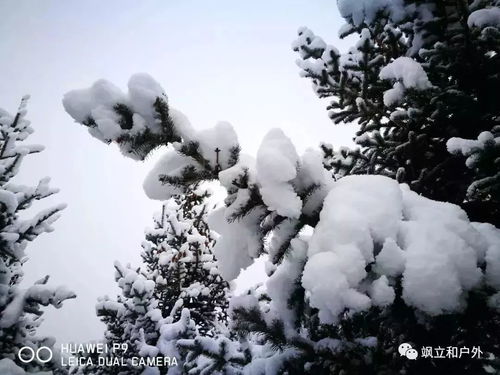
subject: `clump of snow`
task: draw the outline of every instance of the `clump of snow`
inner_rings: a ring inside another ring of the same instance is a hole
[[[296,317],[289,307],[289,299],[291,294],[295,289],[295,283],[300,281],[303,263],[305,262],[307,251],[307,245],[302,239],[293,239],[291,242],[291,251],[281,264],[267,281],[266,285],[269,296],[271,299],[270,305],[271,313],[277,318],[283,320],[285,324],[289,324],[293,327]]]
[[[248,176],[249,180],[249,184],[254,184],[256,177],[256,164],[255,160],[252,156],[242,153],[239,157],[238,163],[231,167],[220,172],[218,176],[219,177],[219,181],[226,189],[231,190],[234,180],[236,179],[242,174],[246,172]]]
[[[375,268],[378,273],[383,274],[394,277],[401,275],[404,269],[405,261],[404,251],[400,249],[395,240],[391,238],[387,238],[384,243],[381,251],[376,257],[376,263]]]
[[[490,8],[480,9],[475,11],[470,14],[468,18],[467,23],[470,28],[475,26],[480,28],[484,28],[485,26],[489,26],[500,27],[500,8],[496,7],[492,7]]]
[[[78,122],[83,122],[92,116],[92,111],[96,109],[99,110],[108,109],[118,103],[126,103],[127,101],[126,97],[119,88],[109,81],[101,79],[95,82],[90,88],[71,91],[65,94],[63,101],[63,105],[66,111]]]
[[[3,207],[3,210],[8,213],[14,213],[17,208],[19,204],[15,194],[14,193],[7,190],[0,190],[0,203]]]
[[[323,154],[318,150],[307,149],[301,157],[301,161],[296,180],[293,182],[296,189],[300,191],[305,191],[312,186],[316,186],[317,187],[312,194],[309,194],[307,199],[303,201],[302,213],[309,215],[321,208],[324,199],[331,187],[334,181],[330,172],[326,171],[323,164]]]
[[[479,134],[476,140],[466,139],[455,137],[450,138],[446,143],[448,151],[453,154],[461,154],[467,157],[466,164],[467,166],[472,167],[474,166],[476,159],[475,153],[484,149],[489,143],[495,145],[500,146],[500,136],[495,138],[494,134],[488,131],[484,131]]]
[[[344,247],[341,257],[332,252],[323,252],[310,257],[305,266],[302,279],[302,284],[308,293],[311,305],[319,309],[319,318],[324,323],[335,323],[339,315],[346,309],[357,311],[367,310],[370,306],[370,298],[355,288],[364,276],[364,263],[359,251],[352,247]],[[349,271],[351,282],[348,281],[346,270]],[[348,258],[349,254],[353,255]]]
[[[283,133],[281,129],[273,129],[265,136],[257,153],[257,177],[261,184],[260,192],[265,203],[270,209],[285,217],[299,218],[302,206],[302,202],[289,182],[297,176],[297,170],[299,163],[299,158],[294,146],[288,137]]]
[[[385,91],[383,95],[383,99],[384,105],[388,107],[393,106],[398,104],[402,101],[404,97],[405,89],[403,85],[399,82],[395,82],[392,89]]]
[[[148,123],[154,123],[155,117],[154,119],[152,108],[157,98],[165,96],[164,91],[160,84],[149,75],[144,73],[138,73],[131,76],[128,83],[128,101],[133,104],[134,111],[143,117]]]
[[[386,306],[394,300],[394,285],[402,274],[402,297],[406,303],[430,315],[459,311],[463,308],[468,291],[479,285],[483,277],[480,266],[486,260],[485,276],[488,283],[497,289],[500,285],[500,264],[499,260],[500,230],[487,224],[471,224],[463,210],[452,204],[429,200],[413,192],[405,185],[398,185],[396,181],[380,176],[348,176],[336,182],[326,197],[319,221],[309,242],[308,259],[303,271],[302,282],[312,306],[319,309],[321,322],[335,323],[344,310],[363,311],[373,305]],[[367,266],[373,264],[373,272],[380,275],[367,289],[366,283],[368,275]]]
[[[230,123],[224,122],[218,122],[215,127],[197,132],[193,130],[189,132],[189,137],[182,142],[173,143],[173,147],[168,149],[148,174],[143,184],[144,191],[149,198],[159,200],[166,200],[175,195],[181,194],[184,190],[182,184],[171,183],[164,177],[177,179],[182,178],[185,174],[190,175],[204,172],[207,168],[212,171],[214,175],[218,172],[223,171],[233,166],[234,162],[234,152],[239,149],[238,139],[233,127]],[[182,150],[188,143],[192,146],[196,147],[200,158],[197,158],[185,155]]]
[[[119,145],[120,149],[126,156],[136,159],[144,159],[154,146],[153,144],[141,149],[134,145],[132,139],[145,134],[151,140],[151,134],[158,135],[166,135],[190,139],[193,132],[191,125],[185,116],[177,110],[169,108],[168,115],[173,125],[173,129],[165,129],[169,127],[159,119],[166,114],[160,115],[156,107],[157,101],[162,102],[165,106],[168,102],[163,89],[149,74],[140,73],[132,76],[128,83],[128,93],[124,93],[112,83],[105,80],[98,80],[89,88],[73,90],[65,94],[63,100],[63,106],[70,116],[76,121],[87,126],[90,134],[101,141],[106,143],[115,142]]]
[[[382,275],[379,279],[375,280],[372,284],[369,292],[371,299],[372,303],[377,306],[385,306],[390,304],[394,301],[395,295],[394,288],[391,287],[386,276]]]
[[[340,14],[347,20],[352,22],[355,26],[359,26],[363,23],[369,24],[374,21],[379,12],[384,11],[396,22],[403,19],[406,13],[403,2],[402,0],[358,0],[354,1],[350,0],[339,0],[337,3]]]
[[[253,259],[259,256],[259,251],[261,247],[261,238],[258,234],[257,220],[262,213],[261,210],[255,210],[251,213],[240,220],[228,223],[227,212],[226,208],[221,208],[212,212],[209,217],[208,224],[215,231],[221,235],[213,248],[213,252],[218,260],[218,266],[222,277],[226,280],[232,280],[236,278],[242,269],[245,269],[253,263]]]
[[[484,253],[486,245],[484,238],[479,234],[469,222],[465,214],[459,207],[449,203],[437,202],[423,198],[408,189],[404,189],[405,216],[407,220],[401,223],[401,234],[403,238],[406,261],[405,270],[403,274],[403,296],[406,302],[432,315],[436,315],[441,313],[460,310],[464,293],[477,285],[481,278],[481,271],[478,265],[478,254]]]
[[[321,55],[327,46],[325,42],[319,37],[314,34],[311,30],[306,27],[300,27],[297,32],[298,37],[292,44],[292,49],[298,52],[302,59],[307,59],[311,56],[317,56]]]
[[[231,150],[239,146],[237,135],[232,125],[227,122],[219,122],[212,128],[206,129],[198,132],[193,138],[199,142],[201,154],[214,166],[218,164],[219,170],[223,170],[229,167],[230,153]]]
[[[447,148],[450,153],[455,154],[461,154],[466,157],[465,163],[468,168],[473,169],[479,168],[482,169],[483,156],[485,157],[494,153],[498,149],[500,149],[500,135],[488,131],[484,131],[479,134],[476,140],[472,139],[465,139],[456,137],[450,138],[447,142]],[[467,189],[467,196],[470,198],[475,199],[477,194],[488,189],[486,187],[493,183],[500,177],[500,174],[498,170],[493,169],[491,172],[484,175],[472,182]]]
[[[162,182],[161,180],[162,176],[178,177],[189,167],[199,170],[199,167],[193,159],[180,154],[174,150],[167,150],[163,156],[158,161],[147,175],[143,183],[143,188],[146,194],[150,199],[161,200],[166,200],[175,195],[182,194],[183,190],[182,187]]]
[[[181,358],[178,351],[177,342],[179,339],[188,338],[196,333],[196,326],[193,320],[191,319],[189,309],[183,308],[179,320],[174,322],[162,325],[160,329],[160,336],[157,343],[157,347],[163,355],[171,357]]]
[[[423,90],[432,88],[432,84],[430,82],[426,73],[421,65],[410,57],[401,56],[396,59],[381,69],[379,76],[381,79],[392,80],[396,80],[392,89],[385,91],[383,99],[386,106],[392,106],[401,102],[404,96],[405,90],[409,88],[413,88],[419,90]]]
[[[500,239],[498,235],[498,229],[491,224],[483,223],[473,223],[474,227],[483,235],[487,243],[487,248],[485,256],[486,263],[487,265],[485,273],[487,283],[498,290],[500,290]]]
[[[403,84],[405,88],[414,88],[422,90],[427,89],[432,87],[426,73],[420,64],[411,58],[403,56],[396,59],[381,69],[379,75],[381,79],[396,80],[400,80]]]
[[[401,193],[398,185],[393,180],[380,176],[370,176],[369,182],[357,176],[343,178],[335,183],[325,200],[320,216],[320,221],[316,227],[310,244],[309,253],[311,255],[330,249],[336,245],[344,245],[354,243],[366,261],[373,262],[373,241],[383,242],[387,237],[395,239],[398,229],[398,225],[402,215]]]

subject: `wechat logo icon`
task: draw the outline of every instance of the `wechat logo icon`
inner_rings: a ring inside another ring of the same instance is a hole
[[[418,354],[417,350],[413,349],[411,345],[408,343],[403,343],[401,344],[400,344],[398,349],[399,353],[401,356],[405,356],[409,359],[412,360],[416,360],[418,356]]]

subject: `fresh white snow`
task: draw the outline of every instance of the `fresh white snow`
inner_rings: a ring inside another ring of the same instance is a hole
[[[496,27],[500,26],[500,8],[496,7],[492,7],[490,8],[486,8],[477,10],[471,13],[468,18],[467,23],[469,27],[474,27],[474,26],[478,27],[483,28],[487,26],[492,26]]]

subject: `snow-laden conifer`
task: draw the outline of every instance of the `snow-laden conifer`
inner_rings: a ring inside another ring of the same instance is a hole
[[[412,189],[432,199],[448,201],[462,206],[472,219],[499,224],[500,201],[495,174],[499,164],[494,161],[499,157],[483,154],[481,166],[467,167],[460,152],[449,153],[445,144],[451,137],[475,140],[484,132],[494,133],[499,124],[499,111],[498,100],[494,93],[499,87],[500,26],[497,0],[448,2],[431,0],[425,1],[404,0],[362,1],[340,0],[337,5],[346,22],[339,30],[339,36],[358,39],[345,54],[329,45],[307,28],[301,27],[292,48],[300,54],[297,63],[303,76],[311,80],[316,94],[321,98],[331,99],[328,108],[330,118],[336,123],[359,125],[355,139],[359,149],[334,151],[330,148],[325,150],[326,164],[337,174],[383,174],[409,184]],[[487,194],[488,200],[478,198]]]
[[[26,144],[26,139],[34,132],[29,122],[25,117],[28,97],[24,97],[18,110],[14,117],[0,108],[0,338],[0,355],[1,359],[0,372],[15,371],[21,374],[25,371],[30,373],[42,370],[53,370],[57,373],[64,371],[60,368],[57,350],[54,350],[53,359],[45,364],[35,359],[24,363],[18,357],[20,349],[27,346],[35,351],[42,346],[54,349],[55,338],[38,335],[37,328],[42,321],[43,307],[50,305],[58,309],[66,299],[75,298],[75,294],[64,287],[52,287],[47,284],[50,276],[43,277],[32,286],[20,286],[24,275],[23,264],[27,261],[26,246],[40,235],[53,230],[52,224],[59,216],[64,204],[55,205],[35,213],[31,210],[33,204],[55,194],[58,190],[50,187],[48,177],[42,179],[34,186],[20,185],[16,179],[25,157],[29,157],[43,150],[43,146]],[[31,352],[25,349],[21,354],[30,356]]]

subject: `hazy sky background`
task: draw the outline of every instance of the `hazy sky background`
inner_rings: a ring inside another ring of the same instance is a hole
[[[61,342],[82,341],[101,338],[103,326],[95,315],[95,303],[98,296],[117,293],[112,262],[139,264],[144,228],[152,224],[151,215],[161,207],[161,203],[148,200],[142,190],[142,181],[158,154],[143,164],[124,158],[114,146],[107,146],[92,138],[83,127],[74,123],[61,104],[62,95],[71,89],[87,87],[100,78],[108,79],[124,90],[131,73],[147,72],[163,85],[172,105],[186,114],[197,129],[211,127],[219,120],[229,121],[236,129],[244,152],[255,154],[261,139],[270,128],[281,127],[301,151],[325,141],[338,145],[350,144],[352,128],[333,125],[327,117],[324,103],[315,97],[309,81],[300,77],[295,62],[297,57],[290,47],[299,26],[305,25],[341,50],[346,50],[349,43],[338,39],[337,32],[342,23],[334,0],[294,1],[135,1],[116,0],[56,1],[0,0],[0,77],[2,85],[0,92],[0,107],[14,113],[23,94],[29,93],[28,116],[36,132],[29,141],[47,146],[43,153],[27,158],[20,177],[22,182],[34,184],[42,177],[51,176],[53,185],[62,191],[51,199],[51,203],[66,202],[68,206],[52,233],[43,235],[26,249],[30,259],[25,266],[25,281],[30,283],[50,273],[52,285],[65,284],[78,294],[78,299],[67,301],[61,310],[48,309],[41,333],[53,335]],[[240,280],[240,288],[262,278],[262,269],[253,269]]]

